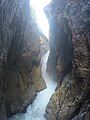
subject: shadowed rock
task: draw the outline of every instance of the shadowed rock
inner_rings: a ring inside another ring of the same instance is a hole
[[[52,42],[53,48],[57,50],[58,51],[54,52],[55,54],[59,53],[59,57],[57,61],[55,57],[53,57],[56,62],[55,63],[55,68],[57,64],[57,71],[60,76],[59,75],[59,80],[63,80],[62,85],[59,81],[56,92],[52,95],[51,99],[46,109],[46,115],[47,120],[89,120],[90,118],[90,107],[89,109],[90,103],[90,92],[89,71],[90,73],[89,64],[89,45],[90,47],[89,38],[89,31],[88,27],[86,27],[89,22],[89,11],[88,13],[90,3],[88,0],[82,1],[83,0],[76,1],[78,0],[73,1],[63,0],[53,0],[51,4],[51,11],[52,9],[51,15],[52,19],[51,21],[52,27],[54,23],[54,28],[51,27],[51,36],[51,40],[55,39]],[[71,40],[73,41],[74,49],[74,57],[72,57],[73,49]],[[48,62],[51,63],[50,59]],[[52,47],[51,45],[51,49],[52,51]]]
[[[39,91],[45,88],[45,83],[42,78],[40,70],[40,59],[38,55],[39,55],[40,49],[40,43],[39,39],[40,36],[38,31],[37,26],[30,16],[30,13],[29,0],[5,0],[1,0],[0,3],[0,120],[5,120],[12,115],[17,112],[21,112],[23,111],[25,112],[27,106],[32,102],[36,95],[37,91]],[[40,87],[36,82],[34,81],[39,81],[40,83]],[[36,67],[36,68],[33,72],[34,67]]]

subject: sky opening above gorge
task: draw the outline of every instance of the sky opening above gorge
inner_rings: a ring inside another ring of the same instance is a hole
[[[33,8],[35,11],[36,17],[36,21],[40,29],[47,38],[49,38],[49,27],[48,20],[43,10],[45,6],[46,6],[52,1],[50,0],[30,0],[30,4]]]

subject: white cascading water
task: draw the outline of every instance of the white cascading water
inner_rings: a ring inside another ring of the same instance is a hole
[[[56,82],[51,79],[48,75],[46,71],[47,66],[47,62],[49,54],[49,50],[44,56],[44,58],[43,56],[41,61],[42,65],[42,75],[46,83],[47,87],[47,88],[37,93],[37,95],[35,99],[31,105],[29,105],[28,109],[27,107],[27,112],[23,114],[24,113],[20,114],[17,114],[10,118],[8,119],[11,120],[46,120],[44,116],[46,107],[49,101],[51,96],[54,92],[57,84],[56,83]]]

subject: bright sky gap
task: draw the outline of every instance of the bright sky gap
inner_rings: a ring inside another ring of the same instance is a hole
[[[45,6],[46,6],[52,1],[50,0],[30,0],[30,5],[32,6],[36,13],[36,21],[40,28],[40,29],[47,38],[49,38],[49,26],[47,18],[43,10]]]

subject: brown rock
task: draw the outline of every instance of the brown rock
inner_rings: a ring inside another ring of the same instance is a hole
[[[90,76],[89,74],[90,70],[89,66],[89,52],[90,44],[89,40],[90,36],[90,32],[89,25],[90,27],[89,12],[89,8],[90,2],[87,0],[84,1],[80,0],[79,1],[75,0],[71,1],[65,0],[53,0],[50,6],[51,12],[50,26],[51,36],[51,52],[53,49],[54,56],[58,56],[59,60],[58,61],[56,57],[52,57],[55,59],[55,70],[57,66],[57,68],[58,74],[61,76],[58,76],[59,82],[58,86],[55,93],[52,96],[46,110],[46,116],[47,120],[83,120],[88,119],[88,117],[86,118],[88,109],[84,108],[86,107],[90,104],[90,84],[89,80]],[[69,40],[70,37],[73,42],[74,48],[74,54],[72,58],[72,53],[71,53],[73,49],[70,49],[70,45],[72,44]],[[65,39],[66,34],[67,35],[66,39],[66,43],[62,44],[65,40]],[[61,79],[62,81],[62,86],[61,83]],[[63,58],[66,57],[66,59]],[[69,25],[68,27],[66,26]],[[85,112],[80,112],[83,111]]]
[[[2,89],[2,91],[0,91],[0,120],[6,120],[7,116],[9,117],[14,114],[14,113],[19,112],[25,111],[26,107],[32,102],[36,95],[37,91],[39,91],[45,88],[45,83],[41,77],[40,72],[40,59],[38,55],[39,55],[40,49],[40,35],[36,24],[32,19],[30,15],[30,11],[29,0],[5,0],[1,0],[0,3],[0,89]],[[35,67],[36,65],[36,69],[35,69],[33,74],[32,73],[32,72]],[[35,81],[40,81],[40,86],[37,84],[39,83]],[[32,75],[34,74],[35,72],[35,76]],[[36,80],[34,77],[36,76]]]

